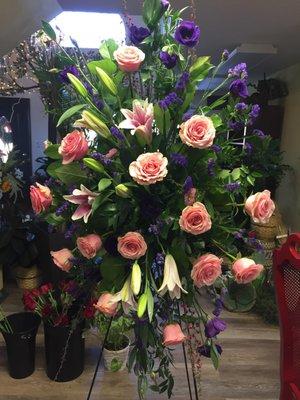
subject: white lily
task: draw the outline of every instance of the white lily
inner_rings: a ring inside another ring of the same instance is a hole
[[[135,300],[133,291],[131,287],[131,275],[129,275],[122,288],[119,292],[115,294],[111,300],[112,303],[116,303],[120,301],[122,301],[122,306],[125,313],[128,313],[131,308],[135,310],[137,308],[137,304]]]
[[[181,292],[188,293],[183,289],[178,272],[177,266],[174,258],[171,254],[167,254],[165,258],[164,269],[164,276],[163,281],[161,286],[158,290],[158,293],[163,296],[168,289],[171,299],[177,298],[178,300],[181,296]]]

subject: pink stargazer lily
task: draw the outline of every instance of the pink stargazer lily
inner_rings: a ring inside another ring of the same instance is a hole
[[[87,223],[88,219],[92,212],[92,205],[94,201],[98,195],[98,193],[93,192],[88,189],[83,185],[81,185],[80,190],[78,189],[73,190],[72,195],[64,195],[64,199],[74,204],[78,204],[78,207],[72,216],[72,220],[77,220],[83,218],[85,223]]]
[[[138,134],[143,137],[148,144],[150,144],[152,140],[152,126],[154,118],[154,113],[153,104],[148,102],[148,100],[133,100],[133,110],[121,109],[122,114],[127,118],[119,124],[119,128],[124,129],[131,129],[131,135]]]

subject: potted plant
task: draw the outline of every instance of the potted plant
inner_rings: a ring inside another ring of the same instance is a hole
[[[130,345],[130,340],[126,333],[130,331],[133,325],[133,319],[126,316],[120,316],[114,318],[111,324],[107,340],[104,346],[103,355],[103,360],[105,369],[112,372],[123,371],[126,367]],[[108,328],[110,319],[103,314],[100,313],[95,316],[95,324],[98,330],[101,340],[103,341]]]

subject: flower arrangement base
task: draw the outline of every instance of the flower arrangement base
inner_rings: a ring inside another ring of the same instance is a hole
[[[128,336],[123,336],[126,338],[127,346],[124,348],[120,350],[115,351],[104,348],[103,353],[103,359],[104,367],[107,371],[114,372],[121,371],[125,370],[127,362],[129,350],[130,342]]]
[[[45,354],[46,356],[46,372],[49,379],[59,382],[65,382],[73,380],[80,376],[84,369],[85,341],[83,337],[83,323],[77,325],[75,329],[71,331],[69,326],[59,326],[55,327],[51,325],[44,323]]]
[[[10,315],[7,318],[11,326],[13,333],[2,332],[6,344],[8,367],[9,374],[12,378],[19,379],[25,378],[29,376],[34,372],[35,366],[35,352],[36,336],[41,320],[39,316],[33,313],[25,312]]]
[[[21,266],[16,267],[15,271],[15,275],[17,283],[19,288],[25,290],[31,290],[36,288],[40,286],[42,279],[42,274],[40,270],[38,269],[36,265],[34,265],[28,268],[25,268]]]
[[[228,292],[224,297],[224,305],[227,310],[233,312],[247,312],[251,310],[254,306],[256,301],[256,292],[255,288],[251,283],[243,285],[239,285],[234,282],[229,285]]]

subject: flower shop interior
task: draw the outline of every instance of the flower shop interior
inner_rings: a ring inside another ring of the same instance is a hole
[[[300,400],[300,249],[300,142],[298,128],[300,121],[300,4],[298,0],[241,1],[225,0],[2,0],[0,20],[0,400],[57,400],[63,395],[66,400],[116,400],[125,397],[134,400],[170,398],[178,400]]]

